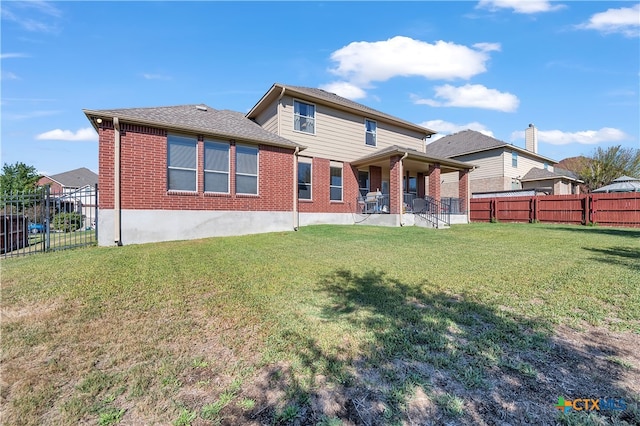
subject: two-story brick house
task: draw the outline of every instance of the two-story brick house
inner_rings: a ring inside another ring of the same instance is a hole
[[[458,197],[468,201],[468,175],[473,166],[456,160],[432,157],[425,154],[425,141],[433,131],[322,90],[274,84],[247,114],[197,105],[83,111],[99,134],[99,245],[124,244],[289,230],[310,224],[347,224],[362,223],[395,226],[413,223],[407,196],[440,198],[440,185],[425,186],[425,177],[432,176],[431,182],[439,182],[440,173],[458,172]],[[363,195],[374,191],[380,194],[380,214],[372,215],[362,209]]]

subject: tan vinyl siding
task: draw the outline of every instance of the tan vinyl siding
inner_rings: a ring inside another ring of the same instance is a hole
[[[470,180],[476,180],[497,177],[502,177],[505,169],[502,152],[497,150],[492,151],[487,151],[460,156],[453,158],[456,160],[470,163],[478,167],[470,173]],[[511,165],[511,158],[509,155],[509,168]]]
[[[278,104],[277,101],[269,105],[263,112],[257,116],[255,121],[266,130],[276,134],[278,134],[278,123],[277,106]]]
[[[504,176],[510,178],[520,178],[527,174],[532,168],[544,169],[544,161],[537,160],[530,157],[525,154],[518,152],[518,166],[514,168],[512,165],[512,151],[505,151],[504,160],[504,169],[505,171]]]
[[[390,146],[395,145],[412,148],[424,152],[423,134],[388,124],[378,119],[373,119],[377,124],[377,145],[373,147],[365,144],[365,130],[364,119],[368,117],[333,109],[317,103],[302,101],[316,105],[315,130],[315,135],[294,131],[293,108],[293,102],[294,98],[286,96],[282,99],[281,113],[280,136],[306,146],[305,155],[349,162]]]

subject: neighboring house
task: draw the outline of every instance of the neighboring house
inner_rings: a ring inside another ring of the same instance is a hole
[[[96,186],[98,183],[99,178],[97,174],[85,167],[53,175],[46,175],[40,178],[37,184],[39,186],[49,186],[51,195],[53,196],[57,204],[56,209],[63,212],[76,212],[82,214],[85,222],[83,226],[89,227],[94,225],[97,202]]]
[[[612,183],[604,186],[592,191],[592,192],[597,193],[632,192],[640,192],[640,179],[632,177],[626,176],[622,176],[612,181]]]
[[[537,129],[531,124],[525,132],[525,149],[516,146],[472,130],[467,130],[443,137],[427,145],[426,153],[433,156],[449,158],[474,164],[478,167],[471,176],[470,184],[472,194],[500,194],[526,189],[558,195],[578,193],[580,181],[571,173],[565,170],[554,170],[555,161],[537,153]],[[446,176],[442,178],[442,196],[454,196],[455,192],[455,176]]]
[[[433,176],[432,182],[439,182],[441,173],[455,173],[458,179],[456,196],[468,203],[468,178],[473,166],[457,160],[433,157],[425,153],[425,141],[433,131],[319,89],[274,84],[247,114],[199,105],[83,111],[99,134],[100,202],[99,245],[136,243],[290,230],[302,225],[322,223],[351,224],[363,222],[363,198],[371,192],[379,193],[382,210],[389,214],[366,215],[366,223],[393,226],[413,223],[413,217],[406,214],[412,198],[428,195],[440,199],[440,186],[425,187],[425,176]]]
[[[94,186],[98,184],[98,175],[87,168],[84,167],[53,175],[46,175],[40,178],[37,184],[39,186],[49,185],[52,192],[59,193],[71,193],[88,186]]]

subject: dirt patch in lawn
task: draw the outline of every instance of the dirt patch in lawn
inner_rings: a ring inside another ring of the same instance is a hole
[[[598,327],[588,327],[581,331],[559,325],[549,339],[549,346],[543,351],[522,352],[507,365],[499,365],[485,371],[484,385],[468,387],[456,372],[446,368],[439,368],[430,363],[401,359],[378,366],[364,360],[356,361],[345,367],[352,373],[348,384],[337,384],[318,374],[306,394],[296,387],[296,380],[289,366],[281,364],[260,370],[254,381],[243,386],[243,397],[256,400],[255,410],[230,410],[223,420],[223,424],[271,424],[276,423],[310,425],[322,422],[349,425],[380,425],[394,423],[410,425],[431,425],[448,424],[477,425],[556,424],[564,418],[568,423],[573,417],[598,424],[640,424],[638,397],[640,390],[640,336],[632,333],[614,333]],[[606,410],[562,414],[555,408],[559,396],[569,400],[581,398],[623,398],[628,407],[624,411]],[[282,418],[288,406],[290,418]]]

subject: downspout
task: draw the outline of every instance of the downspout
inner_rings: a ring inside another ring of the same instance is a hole
[[[298,199],[298,156],[300,148],[296,147],[294,152],[293,161],[293,228],[296,232],[299,228],[299,222]]]
[[[399,161],[400,165],[400,172],[399,170],[400,178],[399,185],[400,189],[399,194],[400,218],[399,216],[400,222],[400,227],[404,226],[403,217],[404,200],[403,193],[404,193],[403,182],[404,177],[403,164],[404,159],[406,159],[408,155],[406,151]]]
[[[122,246],[121,237],[121,210],[120,195],[121,191],[120,184],[121,164],[120,153],[121,148],[119,119],[116,117],[113,118],[114,132],[114,241],[117,246]]]

